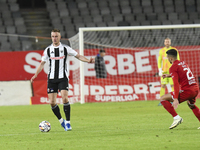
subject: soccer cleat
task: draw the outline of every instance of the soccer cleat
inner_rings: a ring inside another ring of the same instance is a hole
[[[69,124],[71,123],[66,123],[66,131],[71,131],[72,129],[71,125]]]
[[[178,119],[174,119],[173,123],[172,124],[169,128],[170,129],[172,129],[176,127],[183,122],[183,119],[181,117]]]
[[[200,129],[200,127],[196,128],[199,129]]]
[[[63,123],[62,121],[61,125],[64,129],[66,132],[67,130],[65,123],[67,121],[63,119]]]

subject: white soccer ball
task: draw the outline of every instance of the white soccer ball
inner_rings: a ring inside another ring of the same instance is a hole
[[[49,122],[47,121],[42,121],[39,125],[39,130],[42,132],[49,132],[51,130],[51,126]]]

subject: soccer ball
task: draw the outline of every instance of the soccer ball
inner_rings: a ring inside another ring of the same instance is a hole
[[[39,125],[39,130],[42,132],[49,132],[51,130],[51,126],[49,122],[47,121],[42,121]]]

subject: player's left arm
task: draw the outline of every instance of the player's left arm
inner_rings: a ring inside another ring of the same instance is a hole
[[[91,57],[92,58],[88,59],[86,57],[79,54],[78,53],[75,57],[79,60],[84,62],[93,63],[95,62],[95,59]]]
[[[173,80],[174,86],[174,99],[178,99],[179,93],[179,84],[178,80],[179,82],[179,77],[176,69],[175,69],[171,67],[170,70],[170,74]]]
[[[68,46],[66,46],[68,55],[74,56],[75,57],[79,60],[84,62],[93,63],[95,62],[95,58],[92,58],[92,57],[89,59],[88,59],[84,56],[77,53],[75,50]]]

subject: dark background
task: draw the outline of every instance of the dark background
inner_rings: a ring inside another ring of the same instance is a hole
[[[45,8],[46,7],[45,0],[17,0],[18,3],[21,9],[22,7],[22,9],[25,8],[23,9],[28,8],[34,8],[32,9],[41,8]]]

